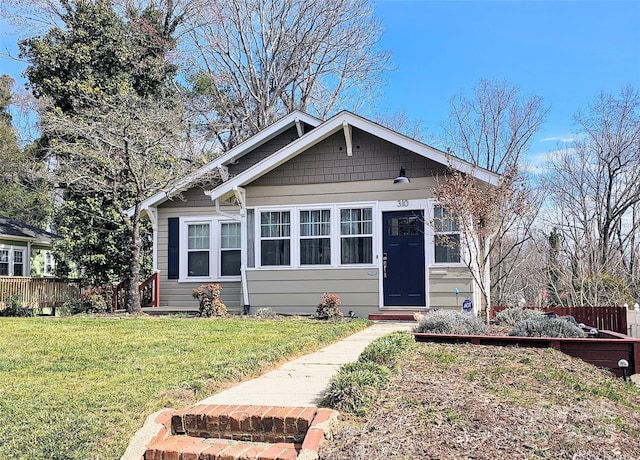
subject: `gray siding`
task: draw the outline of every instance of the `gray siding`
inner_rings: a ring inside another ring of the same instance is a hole
[[[354,128],[352,134],[353,142],[353,156],[347,156],[344,134],[340,131],[326,139],[253,182],[255,186],[272,185],[295,185],[376,180],[393,180],[398,174],[402,165],[410,178],[442,175],[446,171],[446,167],[370,134]]]
[[[432,191],[437,184],[436,179],[429,177],[411,178],[411,184],[393,185],[393,179],[370,181],[365,181],[282,186],[256,186],[252,185],[247,187],[247,206],[298,205],[321,203],[330,203],[380,201],[393,201],[401,199],[424,199],[432,197]]]
[[[290,143],[298,138],[297,128],[293,126],[279,135],[270,140],[238,159],[236,164],[228,164],[229,173],[232,177],[237,175],[286,146]],[[306,130],[311,128],[305,124]]]
[[[314,313],[323,293],[328,292],[340,295],[342,303],[340,310],[345,314],[350,310],[354,311],[358,316],[363,316],[378,309],[378,271],[374,269],[313,269],[291,270],[247,270],[251,311],[267,306],[277,312],[293,314],[310,314]]]
[[[204,207],[198,207],[188,202],[184,203],[184,208],[166,204],[175,202],[166,202],[158,208],[158,268],[160,272],[160,281],[161,291],[160,302],[161,306],[181,307],[181,306],[198,308],[198,301],[192,297],[192,290],[203,283],[180,282],[176,280],[167,279],[168,257],[168,218],[173,217],[199,216],[207,216],[215,214],[212,206]],[[221,298],[229,310],[241,310],[242,299],[240,282],[225,282],[220,283],[222,287]],[[225,207],[221,208],[228,212],[235,212],[238,208]],[[212,203],[209,197],[205,196],[208,200],[208,204]]]
[[[442,308],[447,307],[460,308],[464,299],[473,297],[474,285],[471,274],[466,267],[445,268],[437,267],[431,267],[429,270],[429,300],[430,308]],[[454,291],[455,287],[459,289],[457,301]]]

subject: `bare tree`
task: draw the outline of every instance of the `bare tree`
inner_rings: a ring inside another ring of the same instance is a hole
[[[370,100],[372,92],[379,88],[383,73],[389,65],[389,53],[377,50],[382,28],[374,17],[370,3],[365,0],[312,0],[305,2],[290,0],[214,0],[201,9],[191,26],[191,69],[195,69],[191,77],[198,94],[193,107],[226,149],[292,111],[298,108],[324,118],[338,107],[356,109],[363,103]]]
[[[140,311],[140,300],[138,290],[142,241],[140,237],[141,203],[152,194],[162,191],[170,192],[175,178],[186,174],[193,164],[193,158],[189,157],[188,141],[184,135],[186,123],[182,110],[178,107],[167,105],[167,101],[155,101],[131,94],[115,96],[109,99],[96,100],[86,104],[73,116],[54,109],[42,111],[45,132],[52,135],[52,153],[56,157],[58,181],[65,184],[68,189],[103,196],[109,196],[118,214],[114,217],[126,227],[131,236],[131,253],[126,298],[127,310],[134,313]]]
[[[523,154],[528,148],[532,137],[540,128],[549,110],[538,96],[522,96],[518,88],[505,81],[481,80],[469,97],[462,93],[451,98],[451,112],[445,130],[445,145],[449,145],[456,155],[467,160],[473,165],[503,175],[500,184],[494,188],[479,187],[470,174],[451,172],[447,183],[434,193],[436,198],[458,216],[464,240],[463,245],[469,253],[468,263],[475,281],[483,295],[487,314],[491,304],[491,285],[499,289],[511,284],[506,279],[513,270],[513,264],[519,264],[523,244],[531,238],[531,227],[542,201],[540,195],[531,193],[520,167]],[[499,291],[498,297],[502,300],[510,294]]]
[[[619,303],[627,293],[606,292],[612,289],[620,291],[623,284],[637,287],[638,223],[638,209],[640,202],[640,96],[634,88],[627,87],[617,96],[602,93],[597,96],[586,112],[578,112],[575,117],[580,136],[570,147],[555,153],[549,160],[550,169],[544,183],[557,212],[548,219],[560,230],[566,259],[566,268],[571,275],[565,280],[564,289],[573,293],[569,301],[581,304],[593,304],[605,301]]]
[[[489,319],[489,312],[491,304],[490,254],[494,251],[500,236],[509,233],[517,222],[529,213],[531,209],[527,200],[527,192],[522,183],[517,181],[517,168],[503,175],[498,185],[494,186],[479,182],[472,176],[471,171],[461,171],[450,167],[446,179],[432,192],[438,203],[448,210],[450,218],[455,221],[460,232],[460,248],[463,255],[462,260],[468,267],[475,283],[482,295],[487,323]],[[440,241],[439,244],[456,244],[450,241]]]

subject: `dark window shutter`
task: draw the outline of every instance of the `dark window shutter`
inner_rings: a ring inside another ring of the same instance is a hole
[[[179,279],[179,218],[168,218],[168,269],[167,273],[168,279]]]

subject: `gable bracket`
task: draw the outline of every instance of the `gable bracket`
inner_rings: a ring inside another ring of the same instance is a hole
[[[229,174],[228,167],[225,165],[218,165],[216,169],[222,181],[225,182],[229,179]]]
[[[242,187],[238,186],[234,186],[233,188],[233,192],[238,203],[240,209],[241,215],[243,215],[246,207],[246,190]]]
[[[345,121],[343,121],[343,130],[344,132],[347,151],[347,156],[352,156],[353,152],[352,141],[352,127]]]
[[[295,123],[297,130],[298,136],[301,137],[304,135],[304,127],[300,119],[298,118],[295,119]]]

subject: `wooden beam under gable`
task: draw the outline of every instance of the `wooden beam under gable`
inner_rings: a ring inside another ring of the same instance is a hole
[[[352,141],[352,127],[346,120],[344,121],[343,122],[343,130],[344,132],[347,151],[347,156],[352,156],[353,152]]]

